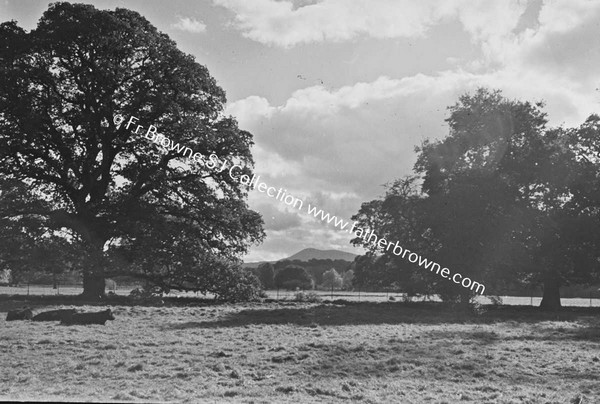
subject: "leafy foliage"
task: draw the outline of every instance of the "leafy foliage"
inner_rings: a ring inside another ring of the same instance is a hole
[[[310,259],[309,261],[293,260],[288,260],[278,261],[273,264],[276,272],[290,265],[294,265],[304,267],[314,280],[316,284],[322,284],[323,280],[323,275],[328,269],[334,268],[339,273],[343,273],[349,269],[350,269],[352,263],[348,261],[339,259],[334,260],[330,259]]]
[[[261,282],[262,288],[266,290],[274,288],[275,284],[274,282],[275,270],[273,264],[268,262],[260,264],[255,270],[254,273],[258,278]]]
[[[333,268],[323,273],[323,281],[322,285],[326,288],[330,288],[331,290],[341,288],[343,285],[343,279],[341,275]]]
[[[207,289],[208,291],[214,293],[217,299],[231,302],[252,301],[261,298],[261,286],[260,282],[256,276],[238,266],[228,266],[226,270],[214,271],[212,287]]]
[[[390,184],[384,197],[364,204],[354,219],[388,240],[397,240],[403,245],[465,276],[485,283],[488,291],[498,293],[516,283],[544,283],[543,306],[556,307],[560,305],[559,286],[571,282],[590,282],[598,277],[600,262],[600,238],[597,230],[600,226],[600,187],[599,183],[600,118],[592,115],[579,129],[547,128],[542,104],[507,100],[497,91],[479,89],[476,93],[460,97],[458,103],[450,107],[449,134],[445,139],[433,142],[427,141],[420,147],[415,171],[421,177],[407,177]],[[360,284],[400,284],[405,289],[438,294],[446,301],[466,303],[473,297],[473,292],[413,265],[388,251],[378,251],[377,247],[357,237],[353,242],[370,249],[369,253],[356,262],[356,281]],[[421,178],[420,190],[415,186]]]
[[[277,272],[275,276],[275,284],[278,288],[282,288],[290,290],[294,290],[298,288],[304,290],[313,288],[313,280],[304,268],[294,265],[290,265]]]
[[[354,270],[347,270],[343,275],[343,288],[347,290],[351,290],[353,286],[354,276]]]
[[[250,149],[253,135],[239,129],[234,119],[222,114],[225,96],[205,67],[177,49],[175,43],[135,12],[118,8],[114,11],[101,11],[88,4],[52,3],[40,20],[37,28],[27,33],[13,21],[0,24],[0,88],[0,174],[3,178],[1,190],[27,189],[27,198],[22,192],[7,205],[2,205],[1,219],[11,224],[3,235],[13,234],[26,241],[24,249],[36,247],[51,237],[59,237],[75,251],[84,277],[84,293],[91,297],[103,296],[105,276],[132,275],[179,287],[200,288],[208,282],[202,279],[205,268],[200,263],[222,258],[235,262],[250,244],[263,240],[262,219],[245,204],[248,188],[222,172],[172,151],[164,152],[123,126],[116,127],[113,121],[115,114],[139,117],[141,126],[155,125],[173,140],[207,156],[213,153],[222,161],[241,166],[244,173],[250,175],[253,163]],[[1,244],[2,263],[13,257],[26,257],[17,245]],[[226,278],[240,273],[228,271]]]

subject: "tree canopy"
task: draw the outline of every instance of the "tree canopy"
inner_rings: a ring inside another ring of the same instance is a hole
[[[269,262],[266,262],[261,264],[256,268],[254,272],[260,281],[263,289],[267,290],[274,288],[274,282],[275,270],[273,264]]]
[[[341,275],[333,268],[330,269],[323,274],[323,281],[322,285],[326,288],[330,288],[333,291],[334,288],[341,288],[343,285],[343,279]]]
[[[397,180],[390,185],[383,199],[364,203],[355,218],[363,226],[372,228],[382,238],[396,240],[462,274],[485,282],[490,290],[500,292],[512,283],[544,284],[543,308],[560,307],[559,287],[570,282],[592,282],[600,273],[600,218],[599,177],[600,117],[593,115],[579,128],[548,128],[542,104],[508,100],[498,91],[480,89],[474,93],[461,96],[456,104],[449,108],[449,135],[441,140],[427,141],[417,149],[416,176]],[[365,245],[373,256],[382,252],[382,258],[372,258],[357,266],[357,280],[363,279],[365,270],[370,274],[381,273],[375,279],[384,279],[394,273],[397,280],[406,287],[427,290],[422,280],[427,280],[430,290],[445,299],[466,302],[474,296],[471,291],[423,271],[388,252],[378,251],[376,247]],[[353,242],[360,245],[365,241],[358,238]]]
[[[248,208],[246,201],[248,187],[232,179],[227,173],[212,169],[175,151],[164,151],[113,121],[115,115],[135,116],[148,125],[155,125],[172,139],[205,155],[215,154],[223,161],[240,165],[245,174],[251,175],[253,162],[250,150],[252,134],[239,129],[235,120],[223,114],[225,94],[205,67],[177,48],[175,43],[136,12],[120,8],[113,11],[102,11],[85,4],[53,3],[44,14],[35,29],[27,33],[13,21],[0,24],[0,173],[3,177],[2,196],[9,198],[17,190],[28,197],[12,198],[10,204],[0,204],[0,219],[12,223],[7,229],[35,245],[59,238],[70,246],[76,246],[78,260],[72,260],[83,272],[85,295],[92,297],[103,296],[104,277],[125,274],[144,278],[164,287],[208,291],[215,287],[208,274],[226,266],[235,265],[251,243],[260,242],[264,237],[261,216]],[[15,252],[15,246],[1,244],[2,256]]]

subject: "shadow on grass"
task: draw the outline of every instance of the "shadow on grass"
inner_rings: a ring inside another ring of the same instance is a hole
[[[578,326],[566,328],[562,327],[546,327],[542,326],[527,330],[529,331],[518,335],[502,336],[493,330],[489,330],[433,331],[426,332],[427,337],[434,339],[451,339],[459,341],[469,341],[480,346],[491,345],[500,342],[514,341],[529,342],[537,341],[542,342],[581,341],[600,342],[600,321],[586,318],[581,318],[578,322]]]
[[[595,365],[599,357],[586,356],[585,345],[568,342],[541,343],[531,348],[527,345],[515,345],[492,332],[445,332],[436,339],[422,338],[418,340],[382,340],[374,339],[368,343],[351,341],[312,343],[274,353],[270,361],[278,363],[280,358],[303,367],[303,372],[319,380],[326,379],[353,378],[359,379],[392,377],[402,380],[430,380],[434,382],[465,382],[487,384],[487,392],[501,391],[500,384],[516,385],[525,384],[554,384],[546,371],[532,371],[532,364],[546,366],[548,357],[555,349],[559,353],[553,357],[558,360],[553,377],[562,380],[577,380],[580,385],[596,383],[600,378],[600,373]],[[556,348],[571,344],[578,349],[580,366],[572,365],[572,355]]]
[[[243,310],[227,315],[223,318],[211,321],[202,321],[171,324],[168,328],[175,329],[235,327],[254,325],[263,325],[292,324],[300,326],[327,326],[401,324],[490,324],[498,322],[513,321],[520,323],[535,323],[545,321],[579,321],[580,318],[600,313],[600,308],[566,308],[559,312],[550,313],[528,306],[506,306],[502,307],[490,306],[478,312],[468,312],[452,310],[437,303],[356,303],[348,305],[337,305],[325,304],[309,307],[279,307],[266,309],[260,308]]]
[[[91,300],[84,298],[80,295],[0,295],[0,312],[7,312],[18,308],[27,307],[34,309],[52,306],[132,306],[155,307],[173,306],[178,307],[186,307],[191,306],[195,307],[216,306],[221,305],[226,303],[207,298],[187,297],[172,297],[168,296],[163,298],[143,300],[133,298],[129,296],[113,295],[115,296],[107,296],[103,299],[97,300]]]

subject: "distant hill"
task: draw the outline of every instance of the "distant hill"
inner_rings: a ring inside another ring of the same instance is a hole
[[[354,261],[356,254],[335,250],[321,250],[313,248],[306,248],[291,256],[278,261],[291,260],[308,261],[312,259],[320,259],[343,260],[350,262]],[[256,268],[261,264],[269,261],[263,261],[259,262],[252,262],[244,263],[242,267],[249,268]],[[270,261],[273,263],[277,261]]]
[[[313,248],[306,248],[295,254],[287,258],[280,260],[293,260],[308,261],[311,259],[326,259],[337,260],[354,261],[356,254],[335,250],[321,250]]]

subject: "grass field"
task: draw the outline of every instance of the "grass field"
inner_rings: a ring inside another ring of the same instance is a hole
[[[600,403],[600,311],[596,308],[570,308],[558,313],[544,314],[531,307],[500,307],[469,314],[452,312],[435,304],[363,303],[342,305],[281,302],[277,303],[167,307],[113,306],[116,319],[105,326],[62,326],[56,323],[6,322],[0,318],[0,400],[59,400],[174,402],[310,403],[317,402],[405,403]],[[6,298],[0,302],[1,313],[25,303]],[[73,307],[68,305],[34,306],[36,310]],[[98,310],[104,307],[81,306],[86,310]]]

